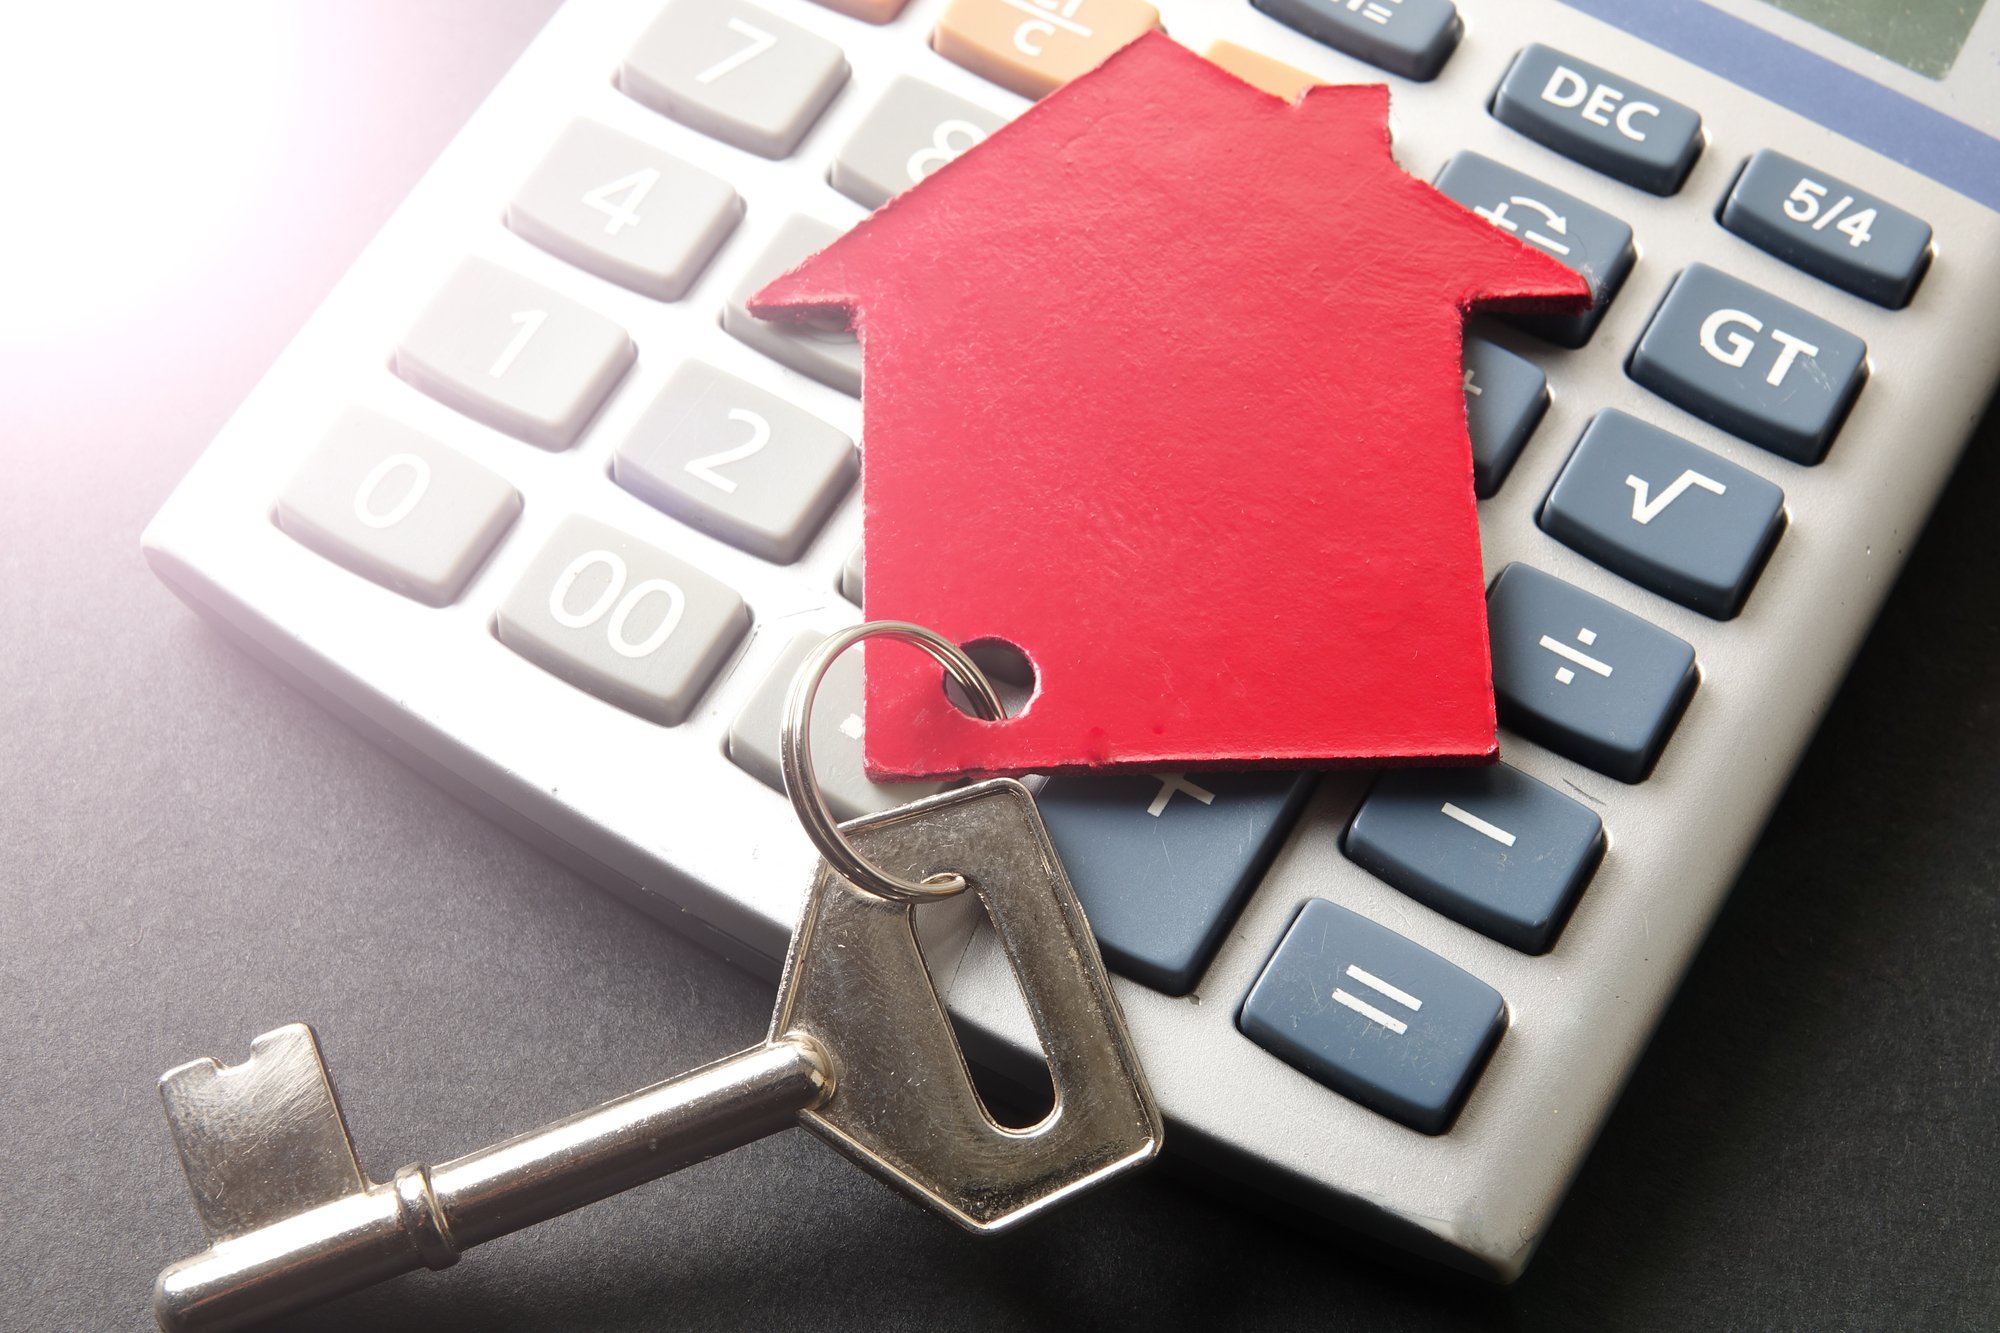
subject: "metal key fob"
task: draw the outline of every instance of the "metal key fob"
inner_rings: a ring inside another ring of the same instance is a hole
[[[884,622],[836,634],[802,668],[784,736],[788,789],[823,853],[789,950],[767,1040],[745,1052],[437,1166],[407,1165],[384,1183],[363,1175],[313,1032],[297,1023],[258,1036],[247,1061],[229,1068],[204,1058],[168,1071],[160,1086],[169,1121],[211,1248],[164,1270],[155,1286],[155,1317],[168,1330],[239,1328],[420,1267],[447,1268],[464,1250],[802,1122],[854,1160],[973,1231],[996,1232],[1154,1157],[1162,1140],[1161,1118],[1139,1066],[1089,928],[1025,787],[996,778],[835,828],[812,781],[803,723],[821,672],[845,645],[877,633],[922,645],[995,717],[999,706],[982,674],[954,645],[916,627]],[[1014,971],[1048,1064],[1055,1106],[1038,1125],[1003,1130],[982,1106],[917,942],[915,919],[925,899],[976,892]]]

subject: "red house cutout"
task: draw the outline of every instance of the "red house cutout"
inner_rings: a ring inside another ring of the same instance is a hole
[[[909,648],[877,641],[866,648],[866,766],[885,778],[1118,767],[1318,766],[1393,761],[1486,762],[1497,754],[1479,545],[1462,388],[1462,318],[1472,308],[1579,308],[1590,299],[1583,279],[1401,171],[1390,155],[1384,86],[1317,87],[1289,106],[1153,33],[1048,98],[756,294],[757,315],[850,321],[863,345],[865,609],[870,618],[912,620],[962,643],[999,638],[1026,652],[1039,677],[1030,706],[1004,725],[978,722],[950,706],[936,665]]]

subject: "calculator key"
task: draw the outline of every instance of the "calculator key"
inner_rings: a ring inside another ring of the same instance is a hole
[[[1628,224],[1540,181],[1476,153],[1462,151],[1447,162],[1434,182],[1434,187],[1503,230],[1551,255],[1586,278],[1594,296],[1590,310],[1575,315],[1511,315],[1512,323],[1564,347],[1580,347],[1589,339],[1636,261],[1633,229]]]
[[[1719,620],[1733,617],[1741,608],[1783,528],[1783,492],[1777,485],[1673,434],[1616,410],[1604,410],[1592,421],[1549,494],[1540,517],[1541,526],[1553,536],[1631,581]]]
[[[1451,0],[1253,0],[1255,7],[1275,19],[1331,47],[1387,71],[1421,82],[1435,78],[1459,40],[1463,25]]]
[[[1489,622],[1496,702],[1502,724],[1614,779],[1636,784],[1649,774],[1696,686],[1694,649],[1683,640],[1595,596],[1518,562],[1503,569],[1488,594]]]
[[[1310,773],[1222,773],[1053,776],[1036,797],[1043,821],[1070,877],[1109,967],[1169,995],[1188,994],[1295,820],[1313,783]]]
[[[1865,379],[1866,344],[1860,338],[1800,308],[1700,263],[1684,270],[1653,317],[1628,365],[1631,378],[1687,411],[1783,457],[1808,465],[1821,462]]]
[[[949,782],[878,784],[865,777],[862,758],[863,718],[862,654],[844,653],[829,667],[817,694],[810,735],[815,771],[820,788],[837,819],[846,820],[899,805],[945,790]],[[730,760],[777,792],[784,792],[779,742],[792,680],[808,654],[828,636],[809,632],[795,639],[730,725],[726,743]]]
[[[1306,91],[1324,81],[1294,67],[1232,42],[1217,39],[1206,49],[1205,58],[1247,83],[1288,102],[1294,102]]]
[[[860,396],[861,348],[853,331],[827,329],[796,322],[763,320],[748,313],[747,302],[757,291],[839,237],[836,227],[796,214],[785,221],[765,249],[747,269],[732,292],[721,315],[723,329],[765,355],[849,395]]]
[[[504,644],[534,663],[611,704],[668,726],[682,722],[751,626],[749,609],[733,590],[684,562],[597,521],[574,515],[564,520],[499,609],[495,633]]]
[[[1412,769],[1384,773],[1347,830],[1346,855],[1399,890],[1451,918],[1525,953],[1547,953],[1602,857],[1605,842],[1600,817],[1583,804],[1511,766],[1500,763],[1486,768]]]
[[[1425,1134],[1443,1134],[1456,1118],[1506,1026],[1506,1009],[1500,993],[1480,979],[1385,927],[1327,901],[1314,898],[1300,911],[1241,1006],[1237,1026],[1250,1039],[1321,1083],[1376,1112]]]
[[[743,0],[670,0],[625,58],[616,77],[621,91],[656,111],[722,141],[769,158],[788,157],[847,80],[850,69],[838,46]]]
[[[1114,52],[1160,24],[1158,10],[1141,0],[951,0],[932,34],[932,47],[942,56],[999,85],[1028,98],[1038,98],[1099,65]]]
[[[453,602],[516,518],[523,504],[517,491],[500,476],[414,429],[370,411],[352,408],[341,417],[279,495],[275,512],[278,526],[298,541],[358,574],[430,606]]]
[[[612,321],[542,285],[482,259],[468,259],[457,270],[402,339],[392,358],[395,372],[412,385],[470,417],[546,449],[559,450],[570,446],[635,359],[635,348],[626,331]]]
[[[641,141],[591,121],[572,122],[506,208],[505,222],[515,233],[577,267],[656,299],[673,301],[683,295],[743,215],[744,203],[728,184]]]
[[[863,570],[863,545],[856,544],[841,567],[838,583],[840,594],[858,607],[862,606]]]
[[[931,85],[899,76],[834,158],[829,178],[834,187],[868,208],[876,208],[984,139],[1007,122],[1004,118]]]
[[[766,559],[788,563],[798,558],[858,475],[858,456],[848,437],[812,415],[756,387],[699,361],[680,364],[613,457],[612,474],[618,484],[683,522]]]
[[[896,18],[910,0],[816,0],[821,6],[873,23],[886,23]]]
[[[1531,44],[1520,53],[1505,76],[1492,103],[1492,115],[1515,130],[1595,170],[1660,196],[1677,192],[1702,149],[1701,117],[1692,109],[1611,72],[1541,44]]]
[[[1724,227],[1795,267],[1885,307],[1900,308],[1908,303],[1928,264],[1933,229],[1924,221],[1832,176],[1770,149],[1753,155],[1726,198],[1719,217]]]
[[[1476,496],[1485,499],[1497,493],[1545,411],[1549,400],[1546,373],[1525,358],[1484,339],[1468,336],[1464,342],[1463,390],[1473,459]]]

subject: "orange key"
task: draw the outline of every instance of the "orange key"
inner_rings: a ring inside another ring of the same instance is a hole
[[[886,23],[898,16],[910,0],[817,0],[822,6],[865,21],[879,24]]]
[[[939,21],[932,38],[934,50],[991,81],[1030,98],[1038,98],[1095,67],[1121,47],[1160,25],[1158,10],[1141,0],[953,0]]]
[[[1296,101],[1303,92],[1325,82],[1294,67],[1232,42],[1219,40],[1212,43],[1205,54],[1206,59],[1253,86],[1289,102]]]

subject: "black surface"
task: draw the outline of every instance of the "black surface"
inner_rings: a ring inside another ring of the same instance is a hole
[[[150,288],[86,324],[5,329],[0,388],[0,1167],[0,1329],[141,1330],[153,1273],[201,1244],[153,1088],[162,1070],[196,1054],[240,1055],[252,1034],[296,1016],[318,1022],[369,1170],[448,1156],[755,1041],[767,1017],[768,990],[708,953],[590,888],[418,779],[224,644],[150,577],[137,552],[138,531],[228,413],[520,47],[549,5],[329,3],[283,7],[294,35],[267,146],[245,164],[265,185],[213,217],[208,238]],[[1990,505],[2000,489],[2000,418],[1989,417],[1774,823],[1527,1278],[1505,1293],[1399,1269],[1162,1170],[1010,1239],[976,1242],[911,1207],[801,1133],[769,1141],[294,1323],[295,1329],[1219,1329],[1995,1328],[2000,1311],[2000,606]],[[4,269],[87,259],[2,253]]]

